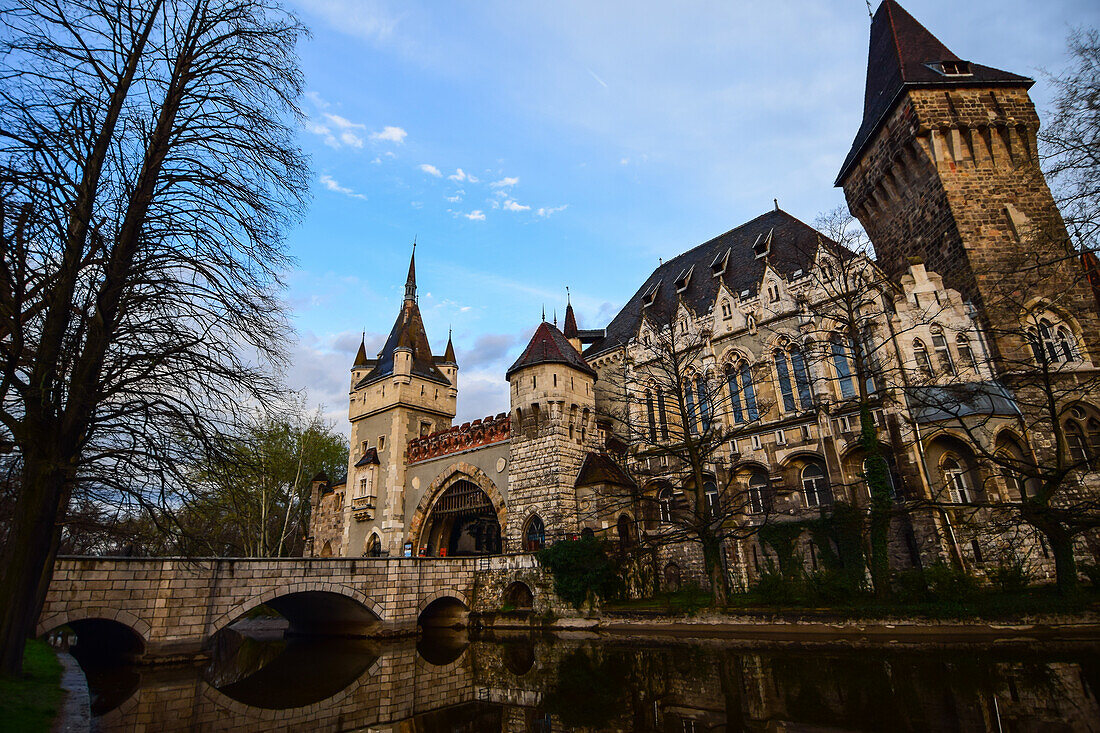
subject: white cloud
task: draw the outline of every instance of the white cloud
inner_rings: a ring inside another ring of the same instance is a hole
[[[327,126],[314,122],[313,120],[307,119],[304,124],[306,131],[322,137],[325,144],[336,149],[340,147],[340,143]]]
[[[486,218],[484,213],[480,210],[475,210],[471,212],[462,216],[472,221],[484,221]]]
[[[432,176],[438,178],[442,177],[441,171],[433,165],[425,163],[419,166],[419,170]]]
[[[373,141],[387,141],[402,144],[407,136],[407,132],[402,128],[394,126],[385,126],[381,132],[377,132],[371,133],[370,138]]]
[[[628,165],[630,161],[628,157],[624,157],[620,159],[620,165]]]
[[[304,96],[310,100],[318,109],[326,109],[331,105],[326,101],[315,91],[307,91]]]
[[[518,212],[530,210],[531,206],[518,204],[516,201],[509,199],[503,203],[503,208],[509,211]]]
[[[363,148],[363,139],[351,131],[343,131],[340,136],[340,140],[346,145],[357,148]]]
[[[367,196],[357,193],[352,189],[341,185],[337,180],[326,174],[322,174],[319,179],[321,184],[325,186],[327,190],[345,195],[356,199],[366,200]]]
[[[561,205],[556,207],[540,208],[535,211],[536,216],[545,218],[565,210],[569,205]]]
[[[356,129],[365,129],[366,126],[360,123],[355,123],[339,115],[328,113],[324,113],[323,116],[333,125],[343,130]]]
[[[463,189],[459,189],[451,196],[445,197],[448,202],[455,203],[461,201],[465,193]]]
[[[454,174],[448,176],[448,179],[459,182],[466,180],[466,175],[462,169],[458,168]]]
[[[467,174],[467,178],[468,182],[473,183],[478,183],[479,179],[473,175]]]
[[[490,186],[494,188],[500,188],[513,186],[519,183],[519,177],[506,177],[500,180],[490,183]]]

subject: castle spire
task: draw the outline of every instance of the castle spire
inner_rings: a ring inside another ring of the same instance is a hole
[[[415,248],[416,244],[414,239],[412,252],[405,289],[405,294],[404,299],[407,301],[416,301],[416,295],[415,259]]]
[[[452,341],[452,334],[449,328],[448,339],[443,360],[446,363],[457,364],[455,352]]]
[[[575,314],[571,304],[569,302],[566,309],[563,327],[563,334],[569,339],[579,338],[578,329]]]
[[[364,330],[360,345],[353,364],[353,368],[366,366],[368,361],[365,349],[365,332]]]

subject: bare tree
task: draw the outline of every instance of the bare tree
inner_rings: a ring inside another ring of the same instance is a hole
[[[937,414],[935,432],[927,433],[926,441],[952,433],[963,436],[972,455],[957,469],[940,473],[941,490],[934,501],[995,530],[1028,525],[1044,537],[1054,558],[1058,589],[1067,596],[1078,591],[1075,543],[1081,535],[1095,542],[1100,520],[1100,413],[1095,404],[1100,388],[1100,372],[1095,364],[1097,342],[1087,323],[1096,313],[1084,271],[1076,265],[1060,222],[1038,222],[1022,234],[1031,253],[1026,260],[1012,263],[1012,283],[994,288],[986,300],[986,337],[996,345],[997,380],[972,381],[941,368],[941,388],[910,391],[914,408]]]
[[[242,404],[262,403],[280,389],[270,366],[280,363],[287,325],[278,296],[279,274],[288,263],[280,235],[304,205],[307,169],[288,125],[302,84],[294,48],[304,29],[271,0],[17,0],[0,11],[4,40],[0,53],[0,362],[0,420],[18,454],[18,499],[3,554],[0,672],[15,675],[49,583],[68,506],[73,497],[92,491],[106,504],[129,501],[148,507],[163,505],[182,484],[181,468],[196,444],[216,448],[216,438]]]
[[[625,373],[603,375],[605,393],[613,397],[606,409],[616,432],[629,445],[629,454],[621,467],[632,479],[628,482],[604,485],[601,494],[591,498],[590,510],[594,516],[614,517],[628,508],[646,529],[643,540],[648,549],[686,544],[700,548],[715,604],[726,605],[729,590],[725,556],[726,543],[754,535],[768,518],[774,505],[769,486],[747,485],[736,479],[729,457],[731,442],[757,429],[772,407],[753,390],[754,380],[736,372],[731,374],[715,363],[708,325],[684,306],[669,311],[656,303],[645,312],[636,345],[632,343]]]
[[[1075,30],[1069,38],[1070,65],[1058,75],[1046,75],[1055,92],[1054,104],[1045,127],[1039,133],[1043,166],[1070,231],[1075,233],[1080,247],[1093,251],[1100,249],[1100,32],[1092,28]]]

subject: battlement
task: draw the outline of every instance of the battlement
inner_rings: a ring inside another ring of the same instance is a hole
[[[503,441],[510,438],[510,417],[503,412],[494,417],[490,416],[421,437],[410,440],[407,447],[407,464],[412,464],[450,454]]]

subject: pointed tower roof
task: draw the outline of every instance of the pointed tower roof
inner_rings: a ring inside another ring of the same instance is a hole
[[[416,294],[415,259],[415,241],[410,259],[410,263],[405,288],[404,300],[416,300]]]
[[[409,274],[406,282],[405,295],[401,310],[374,367],[359,384],[367,384],[392,375],[394,370],[394,351],[399,348],[411,349],[412,353],[412,374],[448,386],[450,382],[435,365],[416,299],[415,268],[415,253],[410,261]]]
[[[578,338],[579,336],[577,324],[574,312],[570,302],[567,306],[564,323],[563,334],[567,339]]]
[[[364,334],[353,364],[353,368],[358,368],[368,366],[368,359],[365,348],[365,334]]]
[[[450,331],[448,335],[448,340],[443,358],[443,363],[453,364],[457,364],[457,362]]]
[[[835,183],[839,187],[865,147],[906,89],[923,87],[1032,86],[1032,79],[960,59],[894,0],[884,0],[873,17],[871,25],[863,120]],[[944,61],[959,63],[944,67]]]
[[[565,335],[555,326],[543,320],[536,330],[525,350],[513,365],[507,370],[506,377],[510,378],[514,372],[527,367],[545,363],[557,363],[564,364],[596,378],[596,372],[587,363],[580,354],[569,342]]]

